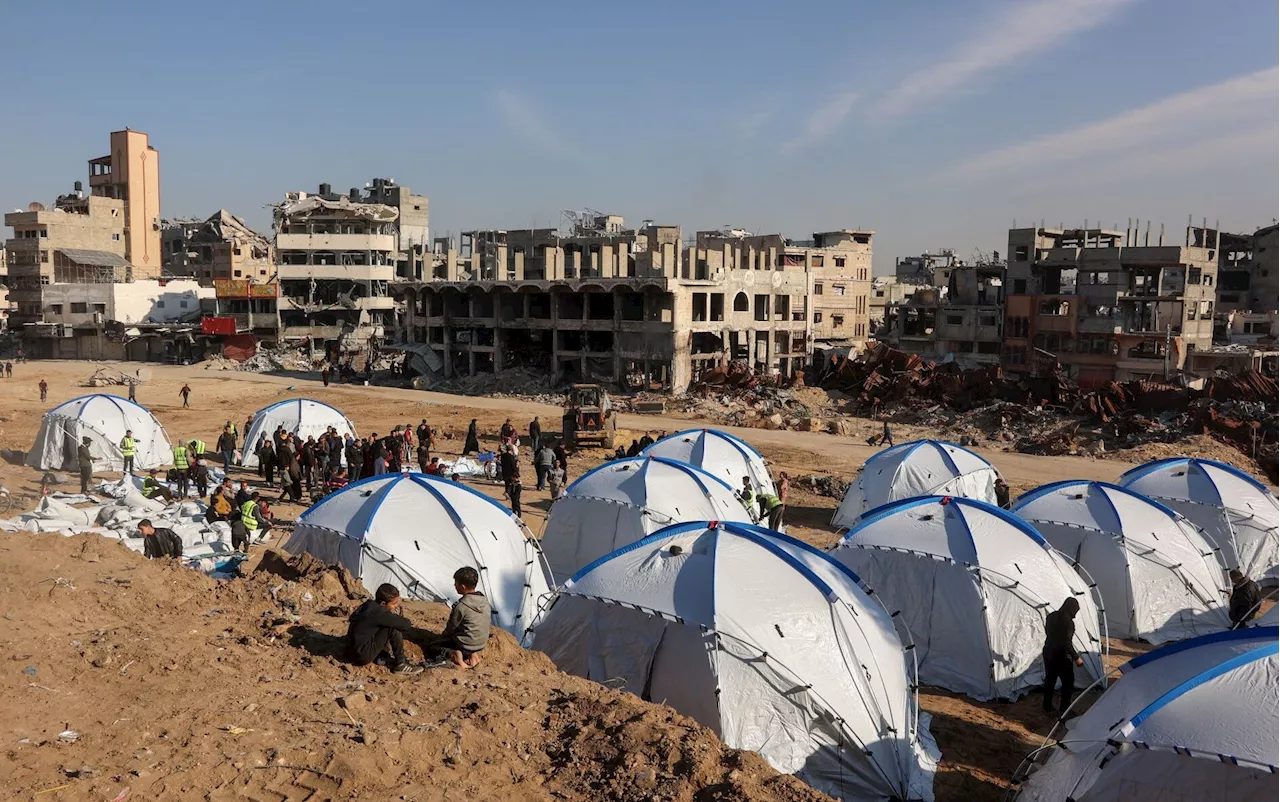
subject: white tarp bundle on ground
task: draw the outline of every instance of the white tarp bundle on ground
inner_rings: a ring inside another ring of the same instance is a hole
[[[954,444],[930,440],[902,443],[878,453],[867,461],[857,474],[832,518],[831,525],[839,529],[851,527],[863,513],[895,501],[922,496],[960,496],[996,504],[995,483],[1000,476],[987,461],[973,452]]]
[[[1078,686],[1087,686],[1103,675],[1099,610],[1086,582],[1023,520],[990,504],[962,498],[924,497],[897,502],[866,514],[830,554],[861,577],[893,612],[897,610],[915,643],[921,681],[964,693],[980,700],[1013,699],[1043,683],[1044,617],[1072,596],[1081,604],[1076,621],[1075,645],[1086,664],[1077,670]]]
[[[1012,510],[1035,527],[1049,543],[1086,572],[1086,578],[1096,583],[1104,602],[1109,633],[1112,637],[1137,638],[1156,644],[1224,630],[1228,625],[1225,573],[1216,550],[1194,525],[1168,508],[1130,490],[1108,483],[1079,480],[1045,485],[1019,497]]]
[[[586,473],[566,489],[564,496],[551,507],[542,538],[542,547],[556,581],[562,582],[587,565],[616,549],[635,542],[670,524],[698,520],[752,522],[753,518],[728,484],[719,478],[684,462],[658,457],[636,457],[608,462]]]
[[[1280,559],[1280,505],[1265,485],[1235,467],[1211,460],[1184,457],[1155,461],[1131,470],[1121,477],[1120,484],[1170,507],[1199,526],[1218,548],[1228,569],[1238,568],[1253,579],[1269,584],[1277,584],[1277,564]]]
[[[741,489],[743,477],[749,478],[756,494],[776,495],[777,491],[763,457],[751,446],[744,441],[725,432],[713,429],[691,429],[667,436],[646,448],[641,455],[674,459],[691,464],[722,479],[736,490]]]
[[[917,726],[913,663],[885,610],[864,589],[857,577],[821,552],[798,541],[752,524],[694,522],[674,525],[596,561],[568,581],[535,630],[535,647],[547,653],[562,670],[666,704],[710,728],[729,746],[758,752],[779,771],[796,774],[814,787],[844,799],[931,799],[936,753],[925,719]]]
[[[248,468],[258,467],[257,448],[262,439],[271,436],[278,427],[305,440],[308,436],[318,437],[332,427],[344,438],[348,434],[357,437],[355,427],[343,413],[330,405],[310,399],[301,398],[281,401],[264,408],[255,413],[252,425],[246,433],[243,445],[242,464]]]
[[[172,447],[163,427],[147,409],[122,397],[106,394],[91,394],[67,401],[46,413],[34,444],[27,454],[25,465],[43,470],[78,471],[77,449],[84,437],[89,437],[95,471],[122,472],[124,466],[119,444],[127,431],[132,431],[137,447],[134,463],[135,471],[162,467],[172,461]]]
[[[539,603],[549,598],[549,578],[537,543],[511,512],[492,499],[457,482],[417,473],[398,473],[372,477],[353,484],[317,502],[300,516],[285,549],[291,553],[307,552],[327,563],[344,565],[372,594],[382,582],[395,584],[406,597],[453,603],[459,598],[452,579],[455,570],[468,565],[479,570],[482,591],[492,607],[494,623],[522,640],[534,621]]]
[[[120,480],[104,483],[94,490],[112,500],[102,503],[89,496],[58,493],[42,498],[35,510],[0,522],[0,530],[55,533],[65,535],[93,533],[119,540],[125,546],[140,553],[144,551],[143,539],[137,532],[138,521],[149,518],[155,527],[171,529],[183,541],[185,558],[195,560],[232,554],[229,523],[221,522],[209,523],[206,519],[207,507],[202,503],[190,500],[167,505],[160,500],[143,498],[136,478],[125,477]]]
[[[1026,780],[1018,802],[1127,802],[1131,800],[1167,800],[1171,802],[1274,802],[1280,792],[1280,744],[1277,740],[1277,686],[1280,681],[1279,630],[1273,627],[1244,629],[1214,634],[1170,645],[1138,657],[1121,667],[1123,675],[1084,714],[1073,720],[1045,763]]]

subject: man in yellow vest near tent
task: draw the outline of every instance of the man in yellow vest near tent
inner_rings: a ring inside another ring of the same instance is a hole
[[[180,443],[173,448],[174,475],[173,479],[176,485],[179,498],[186,499],[189,491],[189,484],[190,454],[187,446]]]
[[[137,445],[131,430],[127,430],[119,445],[123,461],[123,473],[132,477]]]
[[[194,439],[188,442],[188,448],[193,456],[200,457],[204,455],[206,448],[204,441],[198,439]]]

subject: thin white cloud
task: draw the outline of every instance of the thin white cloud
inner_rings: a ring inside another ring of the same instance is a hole
[[[881,122],[899,118],[919,108],[966,89],[987,75],[1004,68],[1017,66],[1020,62],[1061,44],[1077,34],[1102,26],[1135,0],[1024,0],[999,6],[992,15],[975,28],[975,34],[963,42],[947,57],[911,73],[872,108],[873,116]]]
[[[1207,171],[1217,172],[1232,165],[1254,163],[1261,170],[1275,170],[1277,131],[1275,124],[1241,130],[1231,130],[1188,144],[1171,145],[1136,151],[1123,157],[1069,172],[1053,182],[1055,187],[1072,186],[1097,187],[1160,176],[1201,175]]]
[[[982,154],[962,162],[947,172],[951,177],[968,178],[1004,174],[1021,169],[1067,163],[1159,145],[1176,149],[1189,147],[1196,141],[1217,141],[1226,130],[1241,131],[1248,123],[1256,123],[1254,129],[1276,130],[1278,69],[1273,67],[1188,91],[1097,122]]]
[[[574,146],[551,125],[541,112],[526,96],[507,90],[498,90],[493,97],[493,103],[499,117],[508,130],[540,149],[563,156],[576,157],[580,155]]]
[[[788,154],[800,149],[814,145],[828,138],[839,130],[860,97],[859,93],[851,91],[841,91],[829,98],[826,102],[811,113],[800,132],[794,137],[783,143],[780,149],[783,154]]]
[[[739,122],[736,128],[736,135],[739,140],[745,142],[755,139],[761,128],[771,120],[777,113],[777,106],[772,103],[768,103],[763,107],[743,117]]]

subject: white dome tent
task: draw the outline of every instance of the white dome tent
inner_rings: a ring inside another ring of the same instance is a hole
[[[1123,800],[1192,800],[1210,802],[1274,802],[1280,789],[1280,745],[1277,740],[1277,678],[1280,673],[1280,629],[1272,627],[1229,631],[1172,644],[1133,659],[1120,668],[1122,675],[1086,712],[1069,722],[1066,733],[1059,736],[1047,759],[1023,784],[1018,802],[1119,802]]]
[[[850,528],[863,513],[895,501],[924,496],[960,496],[996,504],[995,483],[1000,475],[986,460],[969,450],[954,444],[931,440],[922,440],[901,444],[882,451],[867,460],[854,479],[832,518],[831,525],[839,529]]]
[[[1227,569],[1239,569],[1255,580],[1269,584],[1277,584],[1277,566],[1280,549],[1280,505],[1265,485],[1235,467],[1217,461],[1182,457],[1155,461],[1126,472],[1119,481],[1122,486],[1158,501],[1184,516],[1197,525],[1220,550]]]
[[[672,526],[595,561],[567,582],[535,628],[534,644],[566,672],[628,690],[648,700],[662,702],[713,730],[728,746],[757,752],[779,771],[793,773],[820,790],[845,799],[931,799],[936,753],[925,720],[917,724],[913,661],[884,609],[865,591],[857,577],[823,553],[803,543],[750,523],[689,522]]]
[[[279,426],[305,440],[307,436],[318,437],[332,427],[342,436],[350,435],[357,436],[355,427],[341,411],[325,403],[311,399],[297,398],[278,402],[255,412],[252,424],[246,433],[242,448],[242,465],[249,468],[258,467],[257,448],[262,439],[271,436]]]
[[[647,447],[640,455],[674,459],[691,464],[724,480],[736,490],[740,490],[743,477],[749,477],[755,493],[777,495],[776,487],[762,455],[746,442],[728,433],[713,429],[690,429],[667,436]]]
[[[1225,574],[1215,549],[1193,524],[1166,507],[1125,488],[1106,483],[1077,480],[1045,485],[1019,497],[1012,510],[1033,525],[1050,544],[1085,572],[1097,585],[1106,605],[1107,628],[1114,637],[1142,639],[1157,644],[1227,629],[1229,623],[1224,603],[1226,593]]]
[[[136,472],[169,465],[172,455],[172,447],[163,427],[148,409],[124,398],[107,394],[90,394],[62,403],[45,414],[35,441],[25,460],[26,466],[44,470],[78,470],[77,450],[84,437],[89,437],[95,471],[121,472],[124,466],[119,444],[126,431],[132,431],[137,444],[134,466]]]
[[[921,682],[967,694],[979,700],[1012,699],[1043,683],[1042,649],[1045,616],[1073,596],[1081,605],[1076,621],[1075,646],[1086,663],[1075,671],[1084,686],[1103,676],[1099,606],[1087,583],[1026,522],[992,505],[960,497],[934,497],[903,500],[866,514],[830,553],[872,587],[892,612],[897,610],[916,645]]]
[[[383,582],[395,584],[406,597],[451,603],[457,600],[452,577],[457,568],[469,565],[480,570],[481,589],[491,604],[495,624],[523,640],[532,624],[541,599],[549,598],[549,582],[538,544],[511,512],[492,499],[457,482],[417,473],[371,476],[317,502],[299,517],[295,530],[284,548],[291,553],[307,552],[327,563],[344,565],[371,593]]]
[[[726,482],[688,463],[659,457],[635,457],[606,463],[586,473],[566,489],[564,496],[551,507],[541,541],[542,548],[557,582],[563,581],[587,565],[616,549],[635,542],[670,524],[694,520],[753,522],[752,516]]]

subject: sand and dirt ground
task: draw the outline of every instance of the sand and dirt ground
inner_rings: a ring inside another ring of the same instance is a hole
[[[261,571],[243,580],[217,582],[187,569],[149,563],[104,538],[0,534],[0,683],[6,699],[0,785],[14,799],[114,799],[127,786],[130,799],[439,799],[462,794],[475,799],[742,799],[821,799],[792,778],[777,778],[759,758],[724,749],[709,732],[667,709],[558,673],[543,655],[523,651],[503,635],[484,666],[472,674],[441,670],[410,680],[346,666],[332,655],[353,604],[332,572],[313,571],[290,589],[310,588],[310,599],[282,606],[279,575]],[[341,408],[364,435],[427,419],[440,433],[438,452],[457,455],[468,420],[477,418],[487,447],[507,417],[522,431],[539,414],[546,431],[559,430],[559,408],[506,398],[470,398],[394,388],[322,386],[317,377],[273,376],[189,367],[150,366],[152,379],[138,388],[138,401],[156,413],[172,439],[198,437],[212,443],[224,424],[284,398],[309,396]],[[936,785],[938,800],[999,799],[1022,756],[1040,744],[1052,723],[1033,696],[1014,703],[980,703],[925,687],[920,694],[944,757]],[[95,390],[81,386],[97,365],[83,361],[15,364],[15,378],[0,381],[0,448],[28,449],[48,407]],[[874,450],[858,440],[820,433],[731,429],[762,451],[776,473],[851,475]],[[1114,479],[1132,465],[1121,460],[1032,456],[976,449],[1002,472],[1016,494],[1046,482],[1074,478]],[[838,501],[794,485],[786,518],[791,532],[821,547],[836,541],[826,522]],[[3,463],[0,481],[35,506],[39,472]],[[689,420],[624,414],[619,426],[637,435],[689,428]],[[550,502],[545,492],[525,488],[525,522],[540,534]],[[411,613],[427,629],[440,626],[445,610],[437,605],[414,604]],[[604,460],[597,449],[572,456],[570,479]],[[1112,666],[1145,646],[1112,641]],[[303,508],[285,504],[273,507],[278,518],[294,519]],[[187,381],[193,389],[190,409],[182,409],[178,390]],[[501,486],[480,481],[471,486],[499,498]],[[302,620],[274,627],[281,613],[292,611]],[[42,377],[49,383],[49,400],[41,404],[37,386]],[[928,434],[904,429],[898,439]]]

